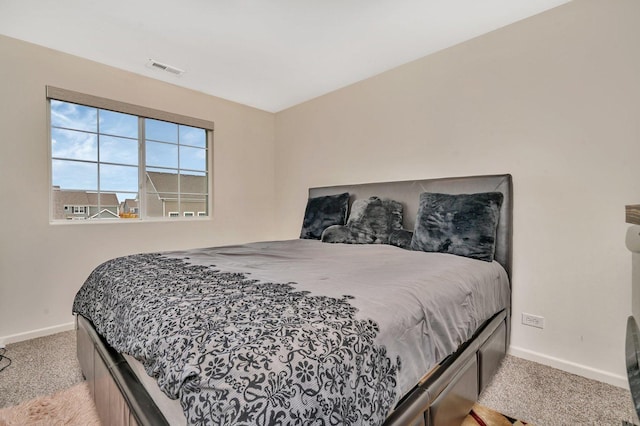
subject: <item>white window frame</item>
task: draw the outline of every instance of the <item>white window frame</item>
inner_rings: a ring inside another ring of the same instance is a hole
[[[212,159],[214,123],[210,121],[181,115],[91,95],[46,85],[46,94],[48,106],[47,124],[49,135],[49,165],[50,223],[66,223],[65,219],[54,219],[54,214],[52,182],[52,160],[51,143],[50,100],[56,100],[106,110],[133,115],[139,117],[165,121],[177,124],[204,129],[206,137],[206,146],[207,204],[208,211],[212,211],[213,197],[213,186]],[[144,195],[146,195],[146,180],[141,171],[139,181],[139,190],[138,195],[140,204],[138,208],[138,218],[118,221],[120,223],[127,223],[143,221],[162,221],[175,220],[175,217],[166,216],[150,217],[140,213],[144,210]],[[138,164],[139,170],[144,170],[144,143],[139,147],[140,157]],[[88,220],[87,223],[100,223],[100,220]],[[144,130],[139,140],[144,141]],[[114,221],[105,221],[111,223]]]
[[[168,218],[179,218],[180,216],[179,212],[170,211],[169,213],[168,211]]]
[[[184,213],[183,211],[183,216],[186,217],[195,217],[195,216],[194,212],[190,211],[185,211]]]
[[[202,211],[198,211],[197,214],[198,217],[206,217],[208,216],[207,212]]]

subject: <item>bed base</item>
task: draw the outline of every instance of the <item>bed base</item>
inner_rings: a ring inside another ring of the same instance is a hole
[[[503,310],[483,325],[470,341],[466,343],[455,353],[446,359],[420,384],[401,401],[385,422],[384,426],[398,426],[402,425],[419,426],[459,426],[467,415],[481,392],[495,373],[506,353],[508,338],[508,325],[510,316],[507,310]]]
[[[105,425],[122,426],[149,426],[156,425],[161,426],[169,424],[160,410],[149,395],[122,355],[109,346],[106,342],[95,330],[92,323],[80,315],[76,315],[77,353],[79,363],[84,376],[88,383],[91,395],[94,401],[101,423]]]
[[[506,352],[508,335],[509,311],[503,310],[483,325],[470,341],[443,362],[421,383],[403,399],[385,422],[384,426],[459,426],[484,387],[497,369]],[[88,384],[102,424],[120,426],[157,426],[169,424],[121,354],[112,349],[95,330],[91,322],[78,314],[76,321],[78,360]]]

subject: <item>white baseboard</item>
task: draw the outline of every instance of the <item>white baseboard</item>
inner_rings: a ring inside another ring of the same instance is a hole
[[[72,330],[76,327],[74,322],[69,323],[61,324],[60,325],[38,329],[22,333],[4,336],[0,336],[0,346],[23,341],[35,338],[42,337],[54,334],[61,332]]]
[[[553,357],[518,347],[509,346],[508,354],[555,368],[584,377],[613,385],[628,390],[629,388],[627,377],[614,374],[602,370],[596,369],[569,361]]]

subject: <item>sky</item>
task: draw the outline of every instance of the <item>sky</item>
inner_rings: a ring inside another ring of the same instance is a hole
[[[99,109],[51,99],[51,131],[52,185],[65,189],[97,191],[99,186],[101,192],[116,192],[120,202],[127,198],[137,198],[138,186],[138,116]],[[146,118],[143,125],[145,136],[145,165],[147,171],[188,174],[205,176],[206,172],[206,132],[202,129]]]

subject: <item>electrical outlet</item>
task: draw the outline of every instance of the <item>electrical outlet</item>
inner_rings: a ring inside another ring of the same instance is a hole
[[[544,328],[544,317],[534,315],[526,313],[522,313],[522,324],[542,329]]]

